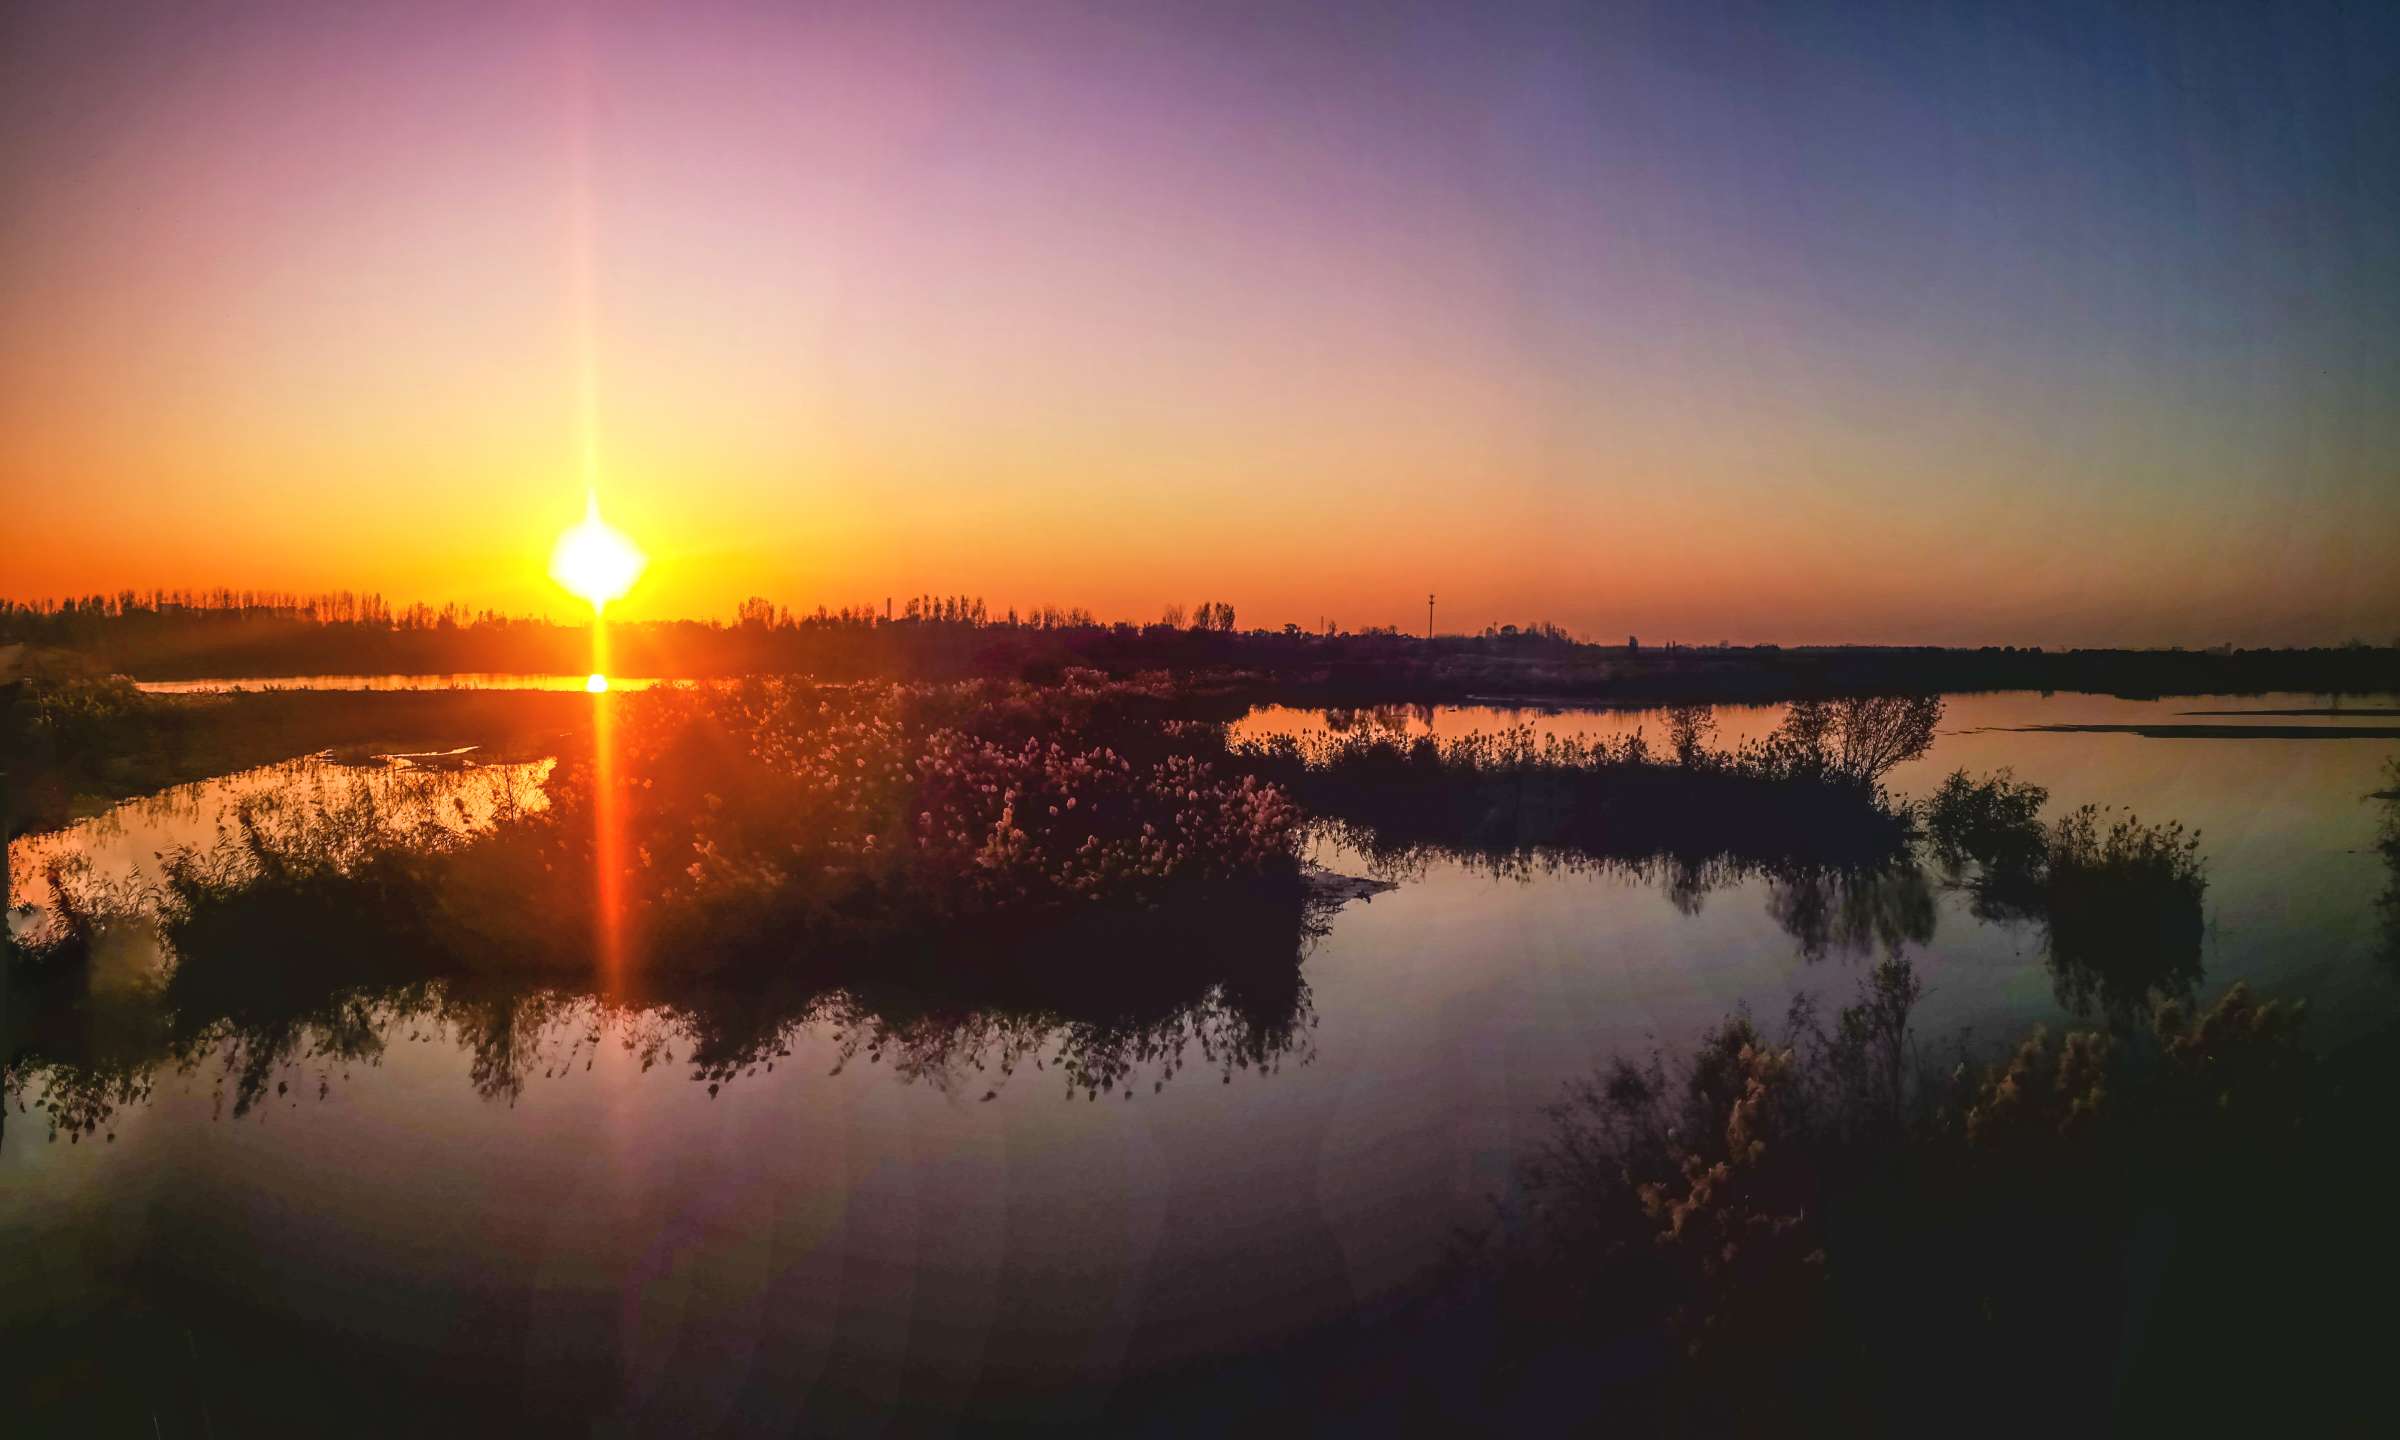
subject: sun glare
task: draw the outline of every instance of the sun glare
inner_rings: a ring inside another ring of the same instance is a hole
[[[606,692],[609,687],[608,679],[603,673],[595,672],[587,677],[585,688],[589,693],[598,694]]]
[[[589,601],[597,612],[626,593],[645,569],[646,557],[620,532],[609,525],[600,516],[596,495],[588,495],[586,519],[561,535],[551,557],[550,574],[561,586]],[[597,682],[589,687],[596,691],[603,687]]]

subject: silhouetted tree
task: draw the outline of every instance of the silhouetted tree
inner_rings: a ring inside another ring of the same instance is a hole
[[[1923,756],[1931,747],[1945,705],[1939,696],[1875,696],[1845,698],[1834,702],[1836,733],[1840,741],[1835,760],[1840,771],[1862,781],[1875,782],[1897,765]]]
[[[1668,733],[1672,747],[1679,761],[1687,766],[1697,763],[1705,751],[1706,741],[1718,730],[1713,707],[1702,705],[1687,705],[1670,708],[1667,713]]]
[[[1944,707],[1939,695],[1850,697],[1834,700],[1801,699],[1791,703],[1775,738],[1799,766],[1869,784],[1877,782],[1896,765],[1921,757],[1931,747]]]

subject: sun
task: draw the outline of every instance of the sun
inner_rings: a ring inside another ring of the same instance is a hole
[[[566,589],[589,601],[597,612],[628,591],[646,568],[646,557],[625,536],[601,519],[596,494],[588,495],[586,519],[560,536],[551,558],[549,575]]]

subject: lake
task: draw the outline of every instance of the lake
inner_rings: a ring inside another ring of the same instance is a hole
[[[797,1005],[731,1069],[705,1004],[553,993],[368,993],[298,1026],[241,1009],[101,1104],[103,1120],[51,1138],[34,1078],[18,1077],[0,1141],[0,1314],[23,1413],[173,1433],[322,1407],[326,1430],[472,1403],[480,1423],[540,1416],[536,1429],[939,1430],[998,1419],[1128,1421],[1237,1353],[1340,1335],[1428,1275],[1457,1226],[1484,1223],[1545,1131],[1543,1107],[1609,1055],[1678,1048],[1737,1005],[1770,1022],[1803,990],[1841,1004],[1894,935],[1928,985],[1916,1024],[1929,1043],[2071,1021],[2035,929],[1976,918],[1965,892],[1919,875],[1896,896],[1800,895],[1805,878],[1677,876],[1670,867],[1507,867],[1435,855],[1388,874],[1397,887],[1344,905],[1306,949],[1297,992],[1264,998],[1211,988],[1129,1042],[1066,1016],[949,1024],[829,1003]],[[2085,695],[1953,696],[1933,753],[1894,774],[1895,790],[1922,797],[1951,769],[2008,769],[2051,790],[2050,816],[2089,802],[2198,828],[2207,865],[2202,994],[2236,981],[2309,999],[2318,1044],[2340,1048],[2391,1024],[2400,978],[2377,962],[2384,865],[2374,848],[2391,704],[2296,695],[2130,701]],[[158,849],[208,840],[243,796],[327,782],[328,766],[303,763],[187,786],[13,848],[14,900],[36,903],[49,861],[80,854],[101,880],[154,874]],[[1664,733],[1655,712],[1436,707],[1362,713],[1256,709],[1236,727],[1249,736],[1371,725],[1446,735],[1523,723],[1566,734]],[[159,983],[139,947],[94,968],[89,994],[35,997],[65,1027],[107,1028]],[[1778,707],[1722,707],[1721,742],[1764,734]],[[472,825],[496,777],[472,770],[430,782],[462,794]],[[1377,872],[1372,858],[1320,838],[1317,862],[1351,876]],[[340,1406],[369,1388],[400,1408],[359,1416]],[[140,1036],[86,1035],[96,1051],[140,1052]],[[1855,902],[1861,925],[1810,923]]]

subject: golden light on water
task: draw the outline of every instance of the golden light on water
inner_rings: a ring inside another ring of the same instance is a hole
[[[595,494],[588,494],[586,519],[561,535],[551,557],[550,574],[560,585],[590,602],[596,614],[627,592],[646,568],[646,557],[629,539],[602,519]],[[597,682],[590,687],[596,691],[605,686]]]
[[[587,512],[583,521],[560,536],[552,555],[549,574],[562,586],[592,603],[592,665],[584,687],[592,697],[592,760],[594,780],[595,899],[599,966],[611,989],[622,979],[627,941],[622,899],[625,844],[618,799],[613,737],[613,704],[609,700],[609,650],[605,606],[630,590],[646,568],[646,557],[629,539],[602,519],[595,492],[587,490]]]

